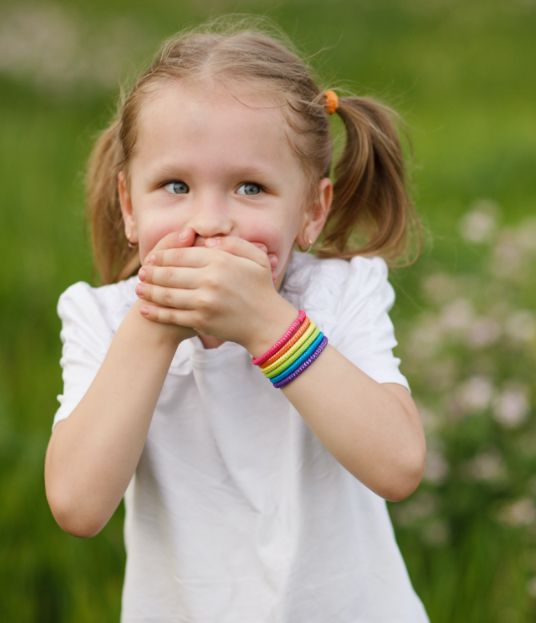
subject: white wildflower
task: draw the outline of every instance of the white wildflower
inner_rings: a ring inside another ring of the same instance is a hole
[[[488,377],[481,375],[474,375],[461,384],[455,393],[456,402],[464,413],[469,413],[475,411],[481,411],[488,407],[493,395],[493,386],[491,381]]]
[[[434,411],[423,405],[417,399],[417,407],[423,426],[426,431],[431,433],[435,432],[438,427],[438,419]]]
[[[429,447],[427,451],[427,457],[424,476],[424,479],[430,482],[437,484],[444,481],[448,473],[449,469],[448,464],[441,453],[437,448]]]
[[[482,348],[496,343],[500,336],[501,332],[501,327],[499,323],[495,318],[489,317],[479,317],[470,325],[467,337],[468,343],[475,348]]]
[[[528,253],[535,252],[536,250],[536,217],[529,217],[522,221],[517,227],[515,233],[515,240],[519,247]]]
[[[493,249],[491,268],[493,273],[501,277],[511,278],[523,273],[522,269],[524,264],[523,251],[517,243],[514,233],[510,230],[504,229]]]
[[[527,526],[536,521],[536,508],[533,500],[528,498],[522,498],[514,502],[505,506],[497,513],[497,517],[500,522],[504,524],[516,527],[519,526]]]
[[[458,288],[456,280],[452,276],[445,273],[439,272],[430,275],[424,278],[422,284],[422,288],[427,298],[432,302],[440,305],[445,303],[455,297],[459,288]]]
[[[495,232],[497,227],[497,220],[498,206],[494,201],[487,199],[483,199],[472,204],[471,208],[462,218],[459,224],[459,230],[463,238],[471,242],[480,243],[489,241]]]
[[[506,474],[504,462],[502,458],[497,452],[489,451],[475,456],[472,460],[465,464],[464,469],[465,473],[471,478],[477,481],[495,481],[503,479]]]
[[[29,5],[24,4],[2,11],[0,23],[0,70],[8,73],[35,74],[43,81],[52,81],[56,83],[62,83],[69,80],[79,32],[79,25],[71,13],[58,6],[50,5]]]
[[[431,493],[424,491],[418,492],[408,500],[396,505],[396,519],[403,525],[410,525],[417,521],[433,516],[437,510],[437,503],[435,498]]]
[[[442,333],[436,318],[430,314],[423,314],[417,321],[413,329],[410,334],[408,343],[411,345],[411,354],[417,359],[425,359],[433,355],[440,344],[442,339]]]
[[[55,4],[13,3],[10,7],[0,7],[0,73],[31,80],[38,88],[54,93],[67,93],[78,96],[83,91],[115,87],[124,67],[130,58],[135,58],[145,46],[147,41],[147,31],[125,16],[99,22],[97,27],[90,24],[74,8]]]
[[[514,428],[522,424],[526,421],[529,413],[529,392],[526,386],[519,384],[512,384],[497,395],[494,400],[493,405],[493,414],[496,420],[504,426],[508,428]]]
[[[450,390],[455,383],[459,365],[454,358],[445,358],[443,357],[422,368],[421,374],[428,384],[438,390]]]
[[[505,334],[510,338],[519,343],[529,343],[534,341],[536,337],[536,325],[535,314],[529,310],[517,310],[508,316],[505,322]]]
[[[442,328],[449,332],[464,332],[469,329],[473,322],[475,315],[473,305],[468,299],[458,298],[444,306],[440,314],[439,323]]]

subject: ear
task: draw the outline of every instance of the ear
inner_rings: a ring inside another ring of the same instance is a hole
[[[329,214],[331,208],[333,197],[333,183],[329,178],[325,177],[320,180],[315,200],[310,205],[306,207],[303,226],[301,233],[297,239],[301,247],[305,248],[316,241],[322,230]]]
[[[117,179],[117,186],[119,201],[125,228],[125,235],[128,240],[133,243],[138,243],[137,226],[132,204],[127,178],[125,173],[122,169],[118,174]]]

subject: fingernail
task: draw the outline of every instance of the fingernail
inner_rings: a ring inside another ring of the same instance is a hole
[[[278,262],[278,257],[274,255],[270,255],[269,258],[271,266],[274,268],[277,266]]]

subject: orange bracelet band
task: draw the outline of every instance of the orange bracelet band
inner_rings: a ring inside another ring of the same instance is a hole
[[[306,319],[301,326],[297,332],[285,346],[274,355],[264,364],[262,364],[261,369],[267,368],[269,366],[274,363],[286,352],[296,343],[307,329],[310,323],[310,320],[307,316]]]

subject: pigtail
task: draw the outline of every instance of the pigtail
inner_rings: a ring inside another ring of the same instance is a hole
[[[380,254],[388,261],[400,256],[406,251],[410,229],[418,234],[416,240],[420,250],[420,225],[407,192],[403,155],[393,118],[397,114],[386,106],[370,98],[352,96],[340,98],[337,111],[346,128],[346,141],[343,153],[335,168],[335,177],[333,206],[325,228],[321,247],[315,253],[321,257],[337,257],[349,259],[354,256]],[[347,245],[354,232],[361,232],[365,237],[360,247],[348,250]]]
[[[139,266],[138,249],[130,250],[125,234],[117,187],[117,175],[124,161],[124,156],[119,137],[119,123],[116,119],[97,138],[89,158],[86,179],[86,217],[90,226],[94,263],[94,267],[103,283],[111,283],[128,277],[135,273]]]

